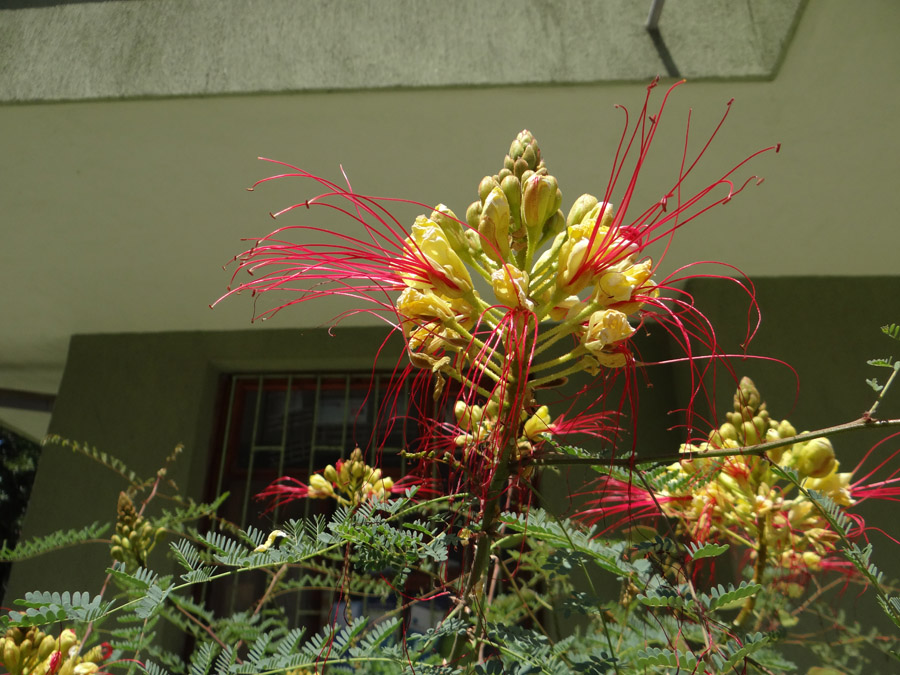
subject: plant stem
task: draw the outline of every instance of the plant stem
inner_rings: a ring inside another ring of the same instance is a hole
[[[900,419],[879,420],[868,418],[864,416],[851,422],[801,434],[792,437],[741,448],[692,453],[670,453],[642,458],[632,457],[609,458],[576,456],[563,453],[548,453],[540,456],[532,462],[538,465],[596,465],[632,467],[638,465],[666,463],[695,458],[711,459],[738,456],[761,456],[770,450],[822,437],[831,436],[864,429],[874,429],[891,428],[900,426]]]
[[[895,364],[893,371],[885,384],[878,393],[876,399],[870,409],[866,412],[864,417],[873,418],[877,409],[896,376],[898,371],[898,366]]]
[[[757,517],[757,541],[756,552],[757,556],[754,569],[753,582],[761,585],[765,570],[767,553],[765,516],[761,515]],[[734,627],[740,628],[745,623],[752,613],[756,603],[757,593],[747,598],[740,612],[733,622]]]

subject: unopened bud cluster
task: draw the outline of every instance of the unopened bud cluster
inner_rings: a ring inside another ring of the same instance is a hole
[[[139,515],[127,493],[121,492],[118,499],[117,510],[116,532],[112,535],[110,553],[113,559],[124,564],[127,571],[132,572],[138,568],[146,566],[147,557],[150,552],[165,534],[165,528],[156,527]]]
[[[340,460],[334,465],[327,465],[321,474],[314,474],[310,477],[308,497],[326,499],[332,498],[345,505],[354,505],[368,499],[385,499],[391,492],[393,481],[390,477],[383,477],[380,469],[365,464],[361,448],[355,448],[347,460]]]
[[[753,556],[764,550],[767,564],[794,573],[818,572],[824,558],[834,552],[837,537],[819,511],[803,492],[796,490],[793,484],[781,480],[772,470],[772,464],[796,469],[804,488],[825,494],[840,505],[849,506],[854,503],[849,490],[851,473],[839,473],[839,464],[830,441],[822,437],[769,450],[766,459],[756,455],[738,454],[724,458],[703,457],[705,453],[714,450],[736,450],[762,443],[792,438],[799,435],[788,420],[777,421],[771,418],[755,384],[746,376],[741,381],[734,398],[734,409],[726,415],[728,421],[709,434],[708,442],[701,445],[683,445],[680,451],[689,457],[671,466],[672,485],[682,485],[679,490],[660,492],[662,510],[666,515],[677,519],[687,534],[697,541],[752,542]],[[789,591],[801,590],[792,586]]]
[[[43,632],[36,627],[22,628],[14,627],[8,629],[0,642],[0,655],[4,667],[9,675],[89,675],[99,671],[99,665],[108,655],[109,647],[105,645],[98,645],[82,655],[79,654],[80,644],[74,631],[67,629],[63,630],[58,637]]]

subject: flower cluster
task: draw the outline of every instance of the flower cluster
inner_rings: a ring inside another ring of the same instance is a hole
[[[627,340],[635,333],[628,316],[636,314],[645,300],[656,296],[651,259],[635,260],[640,247],[616,218],[613,205],[586,194],[577,200],[566,215],[560,210],[562,195],[555,178],[549,174],[535,138],[526,130],[517,135],[498,174],[485,177],[478,186],[479,200],[468,206],[465,224],[447,207],[439,204],[429,216],[418,216],[404,245],[404,254],[397,263],[398,274],[406,286],[396,303],[400,322],[414,364],[434,368],[444,354],[475,361],[479,369],[501,374],[503,353],[484,358],[484,346],[473,326],[485,327],[489,334],[508,324],[509,313],[528,313],[530,326],[549,319],[561,322],[551,336],[575,335],[579,343],[566,360],[594,372],[599,366],[618,367],[626,365]],[[472,273],[482,276],[493,296],[483,299],[472,282]],[[540,335],[534,338],[536,353],[547,347]],[[458,372],[465,367],[456,359],[453,366]],[[550,245],[540,256],[535,254],[546,244]]]
[[[343,505],[356,505],[367,499],[383,499],[390,494],[394,486],[393,478],[382,476],[382,470],[365,464],[361,449],[356,447],[347,460],[338,460],[335,465],[329,465],[320,473],[312,474],[307,485],[291,477],[283,477],[273,483],[257,496],[258,499],[272,499],[272,508],[299,498],[333,499]]]
[[[260,314],[264,318],[287,306],[320,298],[343,296],[372,303],[370,311],[390,322],[403,336],[410,365],[434,388],[434,396],[455,412],[455,424],[435,421],[419,456],[446,462],[467,477],[467,489],[482,490],[534,454],[544,433],[589,433],[600,436],[613,429],[608,416],[588,410],[555,422],[535,392],[559,385],[581,371],[602,378],[613,378],[636,364],[631,340],[649,312],[686,348],[698,337],[714,350],[714,340],[690,301],[660,295],[669,280],[653,281],[656,264],[646,253],[647,246],[669,235],[708,209],[731,200],[753,179],[734,185],[731,176],[751,158],[746,159],[691,197],[682,186],[715,136],[718,126],[695,158],[683,156],[677,178],[656,202],[637,216],[629,215],[632,197],[673,84],[655,114],[649,110],[652,83],[635,125],[626,123],[603,195],[581,195],[565,213],[558,180],[549,172],[533,134],[523,130],[512,143],[499,171],[480,180],[476,199],[461,218],[442,203],[416,218],[408,230],[383,205],[386,200],[364,196],[286,164],[290,172],[261,181],[292,176],[316,180],[327,192],[281,211],[276,216],[299,207],[330,206],[358,222],[360,237],[309,226],[281,227],[239,258],[238,270],[253,273],[253,278],[228,292],[290,291],[292,299]],[[325,476],[302,488],[311,496],[327,495],[329,481]],[[283,238],[288,230],[308,231],[315,242],[295,243]],[[626,158],[637,153],[633,168],[626,168]],[[337,238],[333,244],[322,240],[326,235]]]
[[[789,421],[772,419],[754,383],[746,377],[741,380],[734,397],[733,411],[726,414],[727,421],[709,434],[708,441],[701,444],[684,444],[679,450],[686,458],[669,466],[666,472],[654,480],[653,489],[649,491],[611,479],[604,485],[610,493],[628,493],[625,499],[601,499],[587,516],[594,521],[631,507],[642,515],[661,514],[676,521],[681,532],[695,542],[733,543],[748,550],[752,559],[769,567],[782,570],[790,576],[816,572],[832,564],[838,536],[809,496],[809,491],[815,491],[846,507],[855,504],[851,483],[852,473],[842,473],[831,442],[823,437],[796,442],[767,451],[766,456],[740,453],[742,449],[762,443],[797,437],[797,431]],[[796,470],[802,489],[783,479],[773,470],[774,466]],[[799,590],[800,586],[790,585],[789,590]]]
[[[112,535],[110,552],[113,559],[124,564],[127,571],[131,572],[146,565],[146,559],[149,554],[166,533],[165,528],[155,527],[138,513],[130,496],[125,492],[121,492],[118,499],[117,512],[116,532]]]
[[[58,637],[44,632],[33,626],[26,629],[15,627],[9,628],[0,642],[0,662],[10,675],[23,675],[31,673],[45,673],[49,675],[90,675],[99,671],[101,662],[111,656],[112,648],[105,642],[89,650],[84,654],[79,654],[80,642],[72,629],[63,629]]]

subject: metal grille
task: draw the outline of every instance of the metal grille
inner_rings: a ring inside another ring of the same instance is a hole
[[[400,449],[410,447],[417,437],[417,423],[409,414],[409,392],[407,384],[393,385],[388,375],[334,374],[232,375],[228,384],[227,412],[224,418],[223,440],[215,485],[216,494],[231,493],[220,515],[244,527],[252,525],[263,530],[271,530],[274,522],[291,517],[307,517],[333,509],[331,501],[305,499],[265,514],[266,506],[254,500],[254,496],[279,476],[288,475],[306,482],[310,474],[348,455],[356,445],[368,450],[369,463],[376,463],[388,475],[401,476],[405,468],[403,458],[397,454]],[[309,588],[297,592],[281,605],[300,624],[314,630],[332,618],[328,617],[338,600],[331,591]],[[209,601],[218,609],[229,612],[246,607],[251,598],[260,597],[265,580],[237,574],[229,589],[215,590]],[[353,612],[378,613],[379,608],[365,598],[353,600]],[[308,573],[328,573],[321,565]]]

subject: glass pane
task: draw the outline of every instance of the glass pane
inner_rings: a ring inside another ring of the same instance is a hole
[[[292,387],[290,399],[285,458],[285,468],[300,469],[307,469],[309,464],[315,406],[315,390],[309,386],[311,380],[305,380],[299,383],[295,381]]]
[[[286,391],[282,388],[270,388],[270,381],[264,381],[259,417],[257,427],[256,446],[281,446],[282,442],[284,426],[284,410]]]
[[[256,406],[257,392],[255,385],[252,389],[245,385],[235,384],[240,388],[236,391],[234,418],[231,424],[239,424],[238,446],[236,455],[236,465],[240,468],[245,469],[249,467],[249,460],[252,443],[253,423]]]
[[[344,433],[348,418],[346,402],[346,389],[345,380],[323,380],[319,398],[319,406],[315,436],[315,442],[317,446],[326,446],[326,448],[342,451],[345,437]]]

